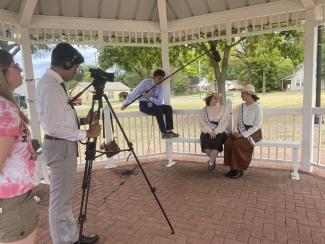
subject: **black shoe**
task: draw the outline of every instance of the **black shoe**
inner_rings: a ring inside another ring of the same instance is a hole
[[[80,242],[80,244],[92,244],[98,241],[99,237],[98,235],[94,235],[86,236],[82,235]],[[80,241],[76,241],[75,243],[74,241],[74,244],[78,244],[79,242]]]
[[[171,139],[173,136],[169,133],[162,133],[162,139]]]
[[[224,174],[227,178],[228,177],[233,174],[234,174],[235,170],[231,169],[231,170]]]
[[[173,137],[179,137],[179,134],[172,131],[168,131],[170,132],[166,132],[169,134]]]
[[[216,167],[216,161],[214,161],[213,165],[210,165],[210,159],[208,162],[208,170],[211,171],[215,169]]]
[[[230,178],[235,179],[239,178],[243,176],[243,171],[235,170],[234,173],[228,176]]]

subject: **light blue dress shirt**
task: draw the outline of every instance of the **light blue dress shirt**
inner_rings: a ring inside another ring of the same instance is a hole
[[[127,105],[137,97],[147,90],[154,86],[155,84],[153,79],[149,78],[149,79],[142,80],[136,88],[131,92],[129,94],[123,103],[123,106]],[[148,92],[148,93],[150,97],[149,99],[144,98],[146,97],[141,96],[138,100],[141,101],[151,102],[153,104],[158,105],[162,105],[163,103],[163,89],[161,85],[162,84],[159,84],[153,89]]]

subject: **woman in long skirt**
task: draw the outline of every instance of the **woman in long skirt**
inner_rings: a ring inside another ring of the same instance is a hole
[[[233,134],[228,137],[225,143],[224,160],[224,164],[230,166],[230,171],[224,175],[230,178],[238,178],[242,176],[244,171],[247,169],[251,161],[254,147],[256,143],[262,139],[261,127],[263,118],[263,113],[262,106],[256,101],[260,98],[255,94],[255,89],[253,85],[247,85],[241,89],[241,97],[244,102],[235,110],[234,117],[234,123]]]

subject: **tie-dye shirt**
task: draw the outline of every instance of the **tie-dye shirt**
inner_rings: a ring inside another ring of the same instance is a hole
[[[0,96],[0,136],[10,136],[15,137],[16,141],[9,156],[6,160],[3,167],[0,171],[0,199],[10,198],[24,194],[33,188],[38,184],[36,174],[36,162],[35,164],[36,156],[35,151],[32,146],[30,133],[25,122],[20,118],[19,111],[13,103]]]

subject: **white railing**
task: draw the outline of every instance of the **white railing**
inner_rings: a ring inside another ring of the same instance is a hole
[[[148,116],[140,112],[127,112],[125,113],[118,113],[117,115],[128,138],[133,144],[135,152],[139,158],[161,155],[166,157],[166,141],[161,139],[159,129],[155,117]],[[275,141],[292,141],[301,142],[302,109],[299,108],[295,109],[264,109],[263,130],[263,139]],[[191,110],[174,110],[174,129],[179,133],[181,137],[194,138],[199,138],[200,134],[199,123],[199,109]],[[276,162],[279,161],[285,161],[290,162],[292,153],[287,148],[275,147],[277,148],[263,147],[256,147],[254,154],[254,158],[258,160],[264,160]],[[194,155],[198,156],[203,155],[199,144],[188,142],[176,142],[173,146],[173,154],[190,156]],[[120,129],[115,120],[113,120],[114,130],[114,136],[121,148],[127,148],[127,146]],[[128,152],[122,152],[113,159],[124,160],[128,157]],[[110,119],[105,119],[105,125],[106,131],[111,130]]]
[[[301,141],[301,119],[302,109],[264,109],[263,130],[263,139],[274,141]],[[182,137],[199,138],[200,133],[199,124],[199,110],[179,110],[174,112],[175,122],[175,127]],[[290,162],[292,153],[287,151],[291,149],[278,147],[274,148],[268,147],[256,147],[254,154],[254,159],[272,161],[285,161]],[[200,146],[198,143],[182,142],[175,142],[173,148],[173,154],[186,155],[195,155],[202,154]]]

